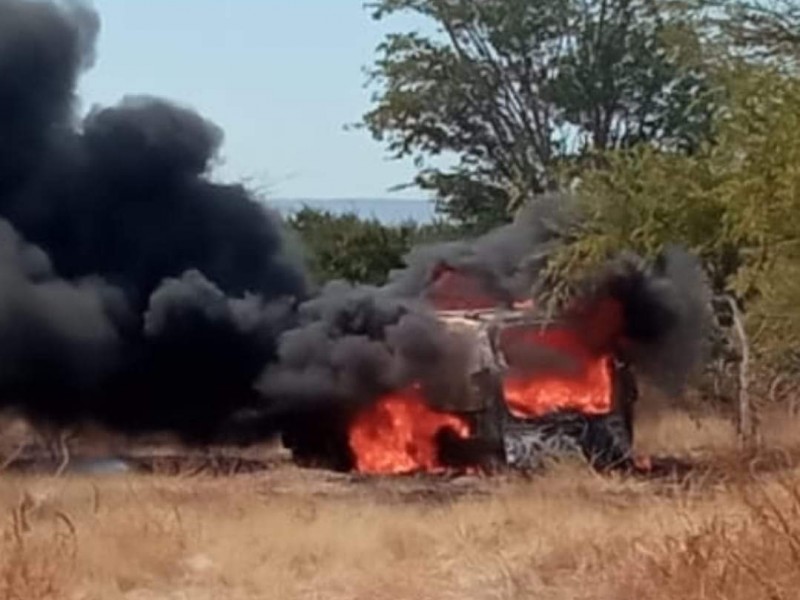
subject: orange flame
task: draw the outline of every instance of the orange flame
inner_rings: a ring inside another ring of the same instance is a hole
[[[586,304],[574,307],[570,315],[571,328],[510,327],[502,331],[500,343],[511,369],[503,381],[505,399],[510,412],[518,418],[537,417],[560,410],[573,410],[588,414],[606,414],[612,409],[612,351],[621,341],[624,321],[621,304],[612,298],[600,298]],[[438,435],[446,428],[463,440],[472,435],[467,421],[458,415],[438,412],[429,407],[419,385],[414,386],[388,394],[356,414],[349,427],[348,441],[355,459],[355,469],[362,473],[393,474],[421,471],[434,472],[445,469],[439,458]],[[445,265],[435,272],[434,284],[429,290],[428,299],[439,309],[496,307],[499,303],[477,280]],[[530,309],[533,302],[520,302],[512,304],[519,309]],[[548,367],[542,360],[548,356],[555,361]]]
[[[408,389],[388,394],[358,413],[350,425],[348,433],[350,447],[355,458],[357,471],[371,474],[406,473],[418,471],[436,471],[444,469],[438,458],[437,434],[443,429],[448,428],[461,438],[468,438],[470,431],[467,422],[459,416],[437,412],[428,407],[420,389],[416,385]]]
[[[588,414],[604,414],[610,412],[612,393],[611,358],[607,355],[593,356],[582,340],[573,330],[561,329],[542,330],[528,327],[507,329],[502,340],[507,349],[543,347],[560,353],[569,364],[570,369],[556,367],[527,369],[516,367],[511,359],[511,373],[504,378],[503,384],[506,401],[512,414],[521,418],[536,417],[559,410],[574,410]]]

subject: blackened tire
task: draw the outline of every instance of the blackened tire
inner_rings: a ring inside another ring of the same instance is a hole
[[[632,459],[632,433],[629,420],[624,413],[612,413],[599,417],[594,417],[587,420],[587,425],[581,445],[587,460],[597,468],[602,470],[628,466]]]

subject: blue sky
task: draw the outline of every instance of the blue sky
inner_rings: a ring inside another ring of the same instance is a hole
[[[365,131],[344,131],[344,126],[357,120],[370,107],[370,89],[364,89],[365,77],[361,68],[372,62],[375,47],[388,30],[412,28],[420,24],[397,18],[382,24],[372,20],[360,0],[93,0],[102,22],[95,67],[83,76],[80,91],[84,111],[94,104],[111,105],[127,94],[149,94],[170,98],[193,108],[225,129],[222,164],[217,170],[219,178],[247,180],[273,197],[331,198],[424,197],[417,189],[389,194],[388,187],[409,181],[415,172],[410,161],[389,161],[385,148]]]

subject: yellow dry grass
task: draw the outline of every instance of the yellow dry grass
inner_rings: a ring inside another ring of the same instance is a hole
[[[0,599],[28,600],[51,599],[348,599],[367,600],[432,599],[507,600],[527,598],[562,600],[627,600],[642,599],[721,600],[794,599],[800,583],[800,472],[790,468],[754,476],[746,473],[747,463],[737,459],[730,424],[709,416],[696,422],[681,415],[663,415],[641,423],[640,443],[649,450],[722,457],[729,478],[680,487],[661,482],[599,476],[575,465],[562,465],[541,478],[503,478],[465,483],[439,482],[433,498],[414,492],[426,483],[360,481],[286,467],[272,473],[224,478],[179,478],[128,476],[46,478],[4,475],[0,480]],[[780,418],[781,430],[773,439],[788,449],[800,428]],[[475,491],[447,497],[443,492],[450,488]]]

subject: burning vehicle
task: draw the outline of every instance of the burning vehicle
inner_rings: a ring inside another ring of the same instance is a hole
[[[436,314],[448,330],[461,337],[472,350],[472,360],[464,381],[458,382],[462,393],[454,396],[456,402],[427,399],[418,386],[388,395],[355,417],[349,428],[348,439],[357,471],[379,473],[440,469],[446,466],[493,470],[503,466],[528,470],[540,466],[547,457],[580,454],[599,468],[628,465],[632,458],[632,410],[636,395],[636,383],[628,366],[613,355],[592,356],[584,350],[567,324],[547,321],[522,310],[444,310]],[[530,370],[525,363],[535,356],[539,366]],[[541,367],[543,358],[550,359],[546,367]]]
[[[676,313],[659,313],[655,299],[629,288],[644,285],[644,279],[631,283],[629,274],[609,278],[601,291],[576,304],[556,318],[540,314],[531,302],[499,301],[496,295],[481,295],[478,281],[448,269],[438,274],[426,294],[426,302],[433,306],[436,323],[447,332],[451,344],[466,350],[462,370],[448,373],[446,384],[434,390],[419,381],[393,390],[356,409],[329,414],[311,428],[305,421],[298,436],[289,430],[283,439],[299,461],[323,466],[374,474],[389,474],[459,470],[490,472],[505,469],[535,470],[550,456],[579,455],[599,469],[633,467],[633,410],[638,394],[633,362],[642,362],[642,338],[664,335],[643,325],[642,314],[656,317],[667,330],[675,324]],[[646,373],[649,366],[646,359],[641,365]]]
[[[280,437],[297,462],[366,473],[434,472],[451,469],[530,468],[551,452],[578,451],[600,467],[624,464],[630,460],[635,374],[674,394],[699,362],[708,302],[707,285],[695,257],[670,251],[650,265],[624,258],[596,270],[600,282],[554,319],[524,302],[541,300],[538,291],[549,283],[542,273],[554,249],[581,234],[572,221],[579,216],[566,192],[531,196],[512,219],[476,236],[414,245],[382,285],[316,280],[296,239],[280,215],[243,184],[220,181],[213,173],[225,132],[194,110],[158,97],[127,96],[112,106],[97,106],[82,117],[75,112],[79,78],[93,63],[101,19],[91,8],[71,3],[0,0],[0,81],[0,337],[0,408],[54,431],[88,422],[133,437],[166,432],[178,442],[205,447],[218,444],[246,445]]]
[[[483,464],[490,468],[498,464],[524,469],[537,468],[546,457],[570,454],[580,454],[599,468],[627,465],[631,459],[633,435],[632,412],[637,393],[636,382],[628,365],[612,354],[593,355],[584,348],[569,324],[538,317],[525,310],[500,311],[486,309],[477,311],[442,311],[438,315],[448,328],[469,332],[475,351],[468,377],[470,385],[461,405],[436,407],[449,412],[459,412],[470,424],[473,444],[482,449]]]

